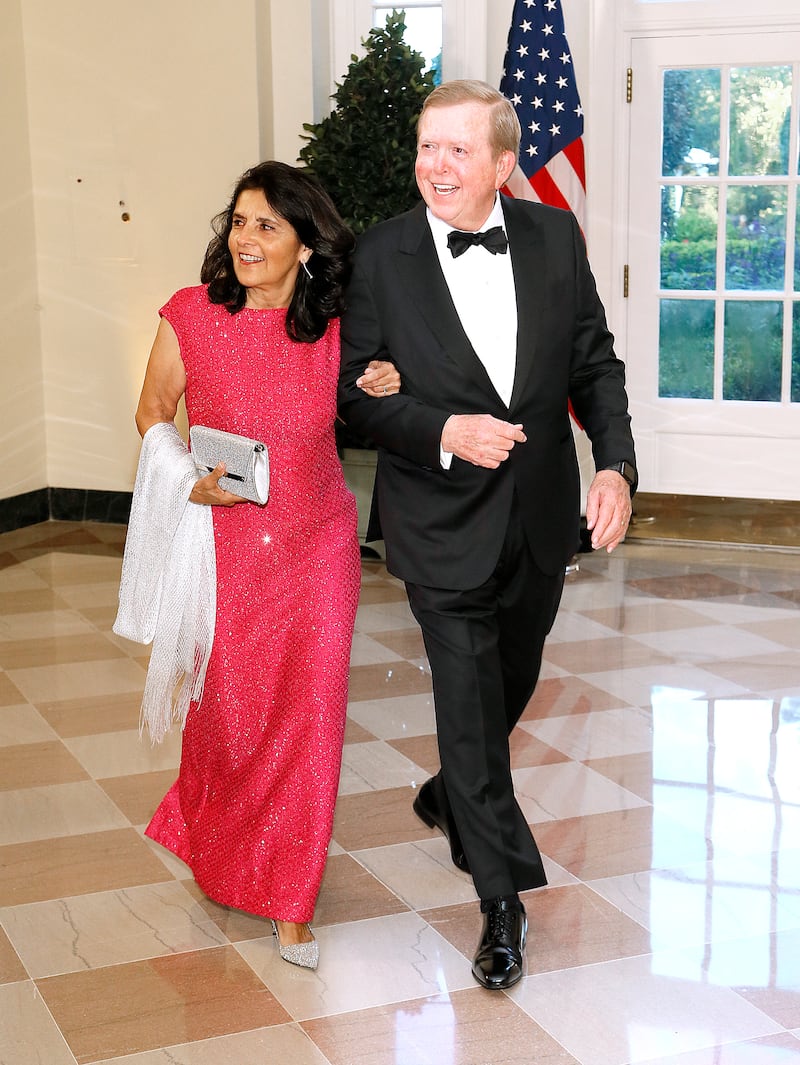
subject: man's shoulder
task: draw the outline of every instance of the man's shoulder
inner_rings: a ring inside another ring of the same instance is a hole
[[[398,245],[406,239],[409,233],[422,232],[425,222],[424,204],[420,203],[410,210],[374,224],[357,238],[357,250],[361,252],[379,248],[384,248],[390,245]]]
[[[575,222],[574,216],[571,211],[538,202],[517,197],[503,196],[502,201],[503,210],[507,218],[524,220],[546,226],[554,226],[560,228],[571,228]]]

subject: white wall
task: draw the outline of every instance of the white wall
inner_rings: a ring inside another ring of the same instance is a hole
[[[295,162],[302,122],[311,118],[310,18],[308,0],[229,0],[223,7],[214,0],[140,0],[135,6],[116,0],[84,0],[75,6],[55,0],[13,0],[2,24],[3,93],[0,100],[5,156],[0,186],[3,232],[13,253],[3,267],[0,346],[4,386],[0,393],[5,461],[0,466],[0,499],[45,486],[124,491],[131,489],[139,443],[132,418],[161,304],[180,286],[197,283],[211,217],[224,207],[235,179],[245,167],[268,155]],[[9,441],[27,440],[20,455]]]
[[[43,487],[46,483],[44,402],[37,308],[37,271],[30,158],[21,6],[18,0],[9,0],[4,4],[0,32],[0,70],[2,74],[2,91],[0,95],[0,128],[3,132],[3,161],[0,167],[0,231],[3,235],[4,254],[0,266],[0,452],[3,457],[0,467],[0,496],[11,496]]]

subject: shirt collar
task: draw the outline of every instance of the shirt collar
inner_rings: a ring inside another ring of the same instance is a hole
[[[437,248],[447,249],[447,236],[455,227],[451,224],[440,219],[431,212],[430,208],[426,208],[426,216]],[[493,208],[480,230],[486,230],[499,225],[505,233],[505,220],[499,193],[496,193]]]

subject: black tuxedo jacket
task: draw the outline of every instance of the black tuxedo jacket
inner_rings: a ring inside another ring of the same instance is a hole
[[[388,569],[403,580],[434,587],[460,589],[478,586],[493,572],[501,549],[512,499],[516,495],[533,555],[542,571],[555,575],[576,551],[579,541],[579,475],[568,411],[568,399],[591,440],[597,468],[622,460],[635,461],[624,383],[624,365],[616,358],[577,222],[571,213],[516,199],[502,198],[516,289],[518,320],[515,380],[509,407],[501,400],[463,330],[441,270],[423,205],[370,229],[358,242],[343,318],[339,413],[352,430],[374,441],[378,450],[375,508],[380,526],[371,522],[370,538],[385,538]],[[516,445],[497,471],[480,468],[454,457],[449,471],[441,468],[439,447],[442,430],[450,414],[485,413],[523,426],[528,442]],[[371,358],[391,358],[402,376],[398,395],[374,400],[354,385]]]

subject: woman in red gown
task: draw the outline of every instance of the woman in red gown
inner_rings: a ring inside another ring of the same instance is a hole
[[[339,778],[346,708],[350,649],[360,583],[355,501],[345,484],[335,445],[336,389],[339,365],[339,312],[353,238],[324,191],[306,174],[282,163],[268,161],[244,173],[225,212],[217,217],[198,286],[178,291],[163,308],[138,407],[136,424],[143,435],[152,424],[173,420],[183,395],[190,424],[209,426],[261,440],[267,445],[270,468],[269,502],[261,508],[220,488],[223,466],[197,481],[189,500],[212,505],[217,579],[216,626],[202,700],[191,705],[185,725],[179,775],[145,831],[189,865],[199,886],[215,901],[273,919],[282,958],[315,968],[319,951],[309,927],[326,861]],[[377,398],[399,390],[399,378],[390,363],[372,363],[364,375],[364,389]]]

